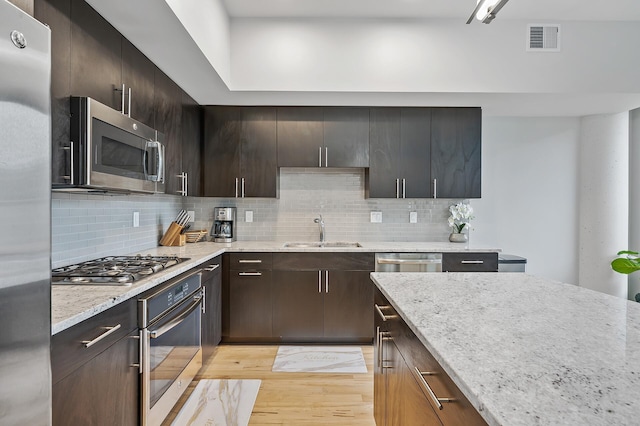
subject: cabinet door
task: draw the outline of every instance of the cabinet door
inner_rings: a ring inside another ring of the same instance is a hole
[[[323,165],[330,167],[369,167],[369,108],[335,107],[324,108],[324,143],[326,150],[323,154]]]
[[[369,277],[370,271],[338,271],[332,270],[328,272],[324,290],[324,336],[339,339],[352,341],[357,340],[366,340],[370,342],[373,337],[372,321],[373,315],[373,285]]]
[[[239,175],[240,153],[240,136],[241,120],[240,109],[236,107],[229,107],[207,106],[204,111],[203,179],[204,187],[204,196],[211,197],[236,197],[236,180]]]
[[[125,85],[128,97],[128,89],[131,88],[131,99],[130,103],[131,107],[130,116],[135,119],[153,128],[155,124],[154,117],[154,94],[155,90],[154,75],[156,67],[149,59],[124,37],[122,37],[122,83]],[[129,101],[127,98],[127,112],[129,113],[128,109]]]
[[[241,153],[239,178],[245,180],[240,183],[240,196],[249,197],[277,197],[278,179],[276,133],[276,109],[272,107],[247,107],[242,109],[242,124],[240,138]]]
[[[139,368],[133,364],[139,363],[139,341],[134,338],[137,334],[125,337],[57,383],[53,385],[52,391],[53,425],[137,425],[139,418]]]
[[[71,4],[70,0],[36,0],[34,4],[34,17],[49,26],[51,30],[51,87],[52,165],[52,184],[69,183],[64,177],[70,175],[70,163],[69,150],[63,149],[69,146],[70,136],[70,109],[69,98],[71,94],[70,83],[71,29],[70,12]]]
[[[121,34],[83,0],[72,0],[71,7],[71,94],[75,96],[88,96],[117,110],[121,109],[121,93],[114,89],[121,89],[122,80],[121,53]]]
[[[254,271],[248,272],[231,270],[229,282],[229,337],[234,338],[270,338],[272,334],[272,290],[271,271]]]
[[[433,108],[431,132],[432,178],[437,179],[437,198],[480,198],[481,194],[481,108]]]
[[[399,187],[400,135],[400,108],[370,108],[370,164],[367,174],[368,198],[398,198]]]
[[[404,362],[398,349],[391,338],[387,337],[383,342],[383,350],[382,367],[385,376],[386,390],[386,409],[385,424],[388,426],[400,426],[405,425],[404,420],[403,382],[404,374]]]
[[[182,109],[182,92],[179,86],[161,71],[156,68],[155,73],[155,91],[154,100],[155,128],[164,134],[165,154],[165,193],[175,195],[181,190],[181,180],[178,176],[182,171],[182,148],[181,131]]]
[[[202,285],[205,289],[205,311],[202,320],[202,336],[203,358],[203,365],[213,356],[216,347],[221,341],[221,315],[222,302],[221,298],[222,278],[221,257],[219,256],[204,264],[203,279]],[[207,270],[212,268],[212,272]]]
[[[414,373],[407,364],[403,360],[399,366],[402,370],[400,371],[402,388],[401,394],[402,400],[402,425],[414,425],[437,426],[443,425],[431,405],[428,398],[423,391],[423,385],[418,382],[416,378],[417,373]]]
[[[201,144],[202,136],[202,108],[187,94],[183,92],[182,95],[183,104],[182,119],[182,169],[187,175],[187,191],[189,196],[202,196],[202,190]]]
[[[400,162],[401,194],[406,198],[431,198],[430,166],[431,162],[430,155],[431,108],[402,108],[401,113],[401,158]]]
[[[323,134],[323,109],[319,107],[278,107],[277,112],[277,135],[278,167],[318,167],[320,157],[319,150],[324,147]]]
[[[275,337],[280,337],[284,343],[289,340],[298,342],[306,340],[312,341],[323,336],[323,322],[324,310],[322,276],[318,271],[273,271],[273,333]]]

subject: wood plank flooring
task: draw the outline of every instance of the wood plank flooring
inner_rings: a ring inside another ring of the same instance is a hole
[[[250,420],[250,425],[322,425],[375,426],[373,415],[373,346],[361,346],[368,372],[363,374],[273,373],[271,368],[278,349],[278,345],[220,345],[213,358],[203,368],[165,423],[169,424],[188,397],[199,379],[260,379],[262,382]]]

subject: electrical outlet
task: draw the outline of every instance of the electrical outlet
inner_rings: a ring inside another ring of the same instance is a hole
[[[410,213],[410,217],[409,219],[410,223],[417,223],[418,219],[417,212],[415,211],[411,211]]]
[[[245,211],[245,222],[253,222],[253,211],[249,210]]]
[[[195,222],[195,212],[193,211],[188,211],[187,213],[189,218],[188,221],[188,222],[192,223]]]
[[[140,221],[139,212],[135,211],[133,213],[133,227],[139,227]]]
[[[382,212],[380,211],[371,211],[370,214],[370,222],[373,223],[382,223]]]

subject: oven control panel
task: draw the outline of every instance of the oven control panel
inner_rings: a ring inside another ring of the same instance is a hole
[[[166,312],[170,310],[175,306],[196,293],[201,287],[201,273],[192,274],[178,277],[161,286],[160,289],[147,296],[140,299],[143,307],[146,306],[146,315],[140,316],[140,327],[145,327]]]

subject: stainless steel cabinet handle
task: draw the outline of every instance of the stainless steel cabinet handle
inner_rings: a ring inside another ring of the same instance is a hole
[[[396,198],[400,198],[399,195],[400,194],[399,185],[400,180],[398,179],[396,179]]]
[[[317,167],[322,167],[322,147],[319,147],[319,166]]]
[[[322,278],[322,271],[319,270],[318,273],[318,293],[321,293],[322,289],[322,282],[321,284]]]
[[[257,264],[262,263],[262,260],[258,259],[242,259],[238,261],[238,263],[247,264]]]
[[[206,314],[206,287],[202,287],[201,289],[202,301],[201,310],[202,314]]]
[[[325,293],[329,293],[329,272],[327,269],[325,272]]]
[[[329,148],[325,147],[325,167],[328,167],[328,149]]]
[[[121,324],[117,324],[116,326],[112,326],[102,327],[103,329],[108,330],[94,339],[89,341],[82,341],[83,345],[84,343],[85,348],[88,348],[92,346],[121,328]]]
[[[125,114],[125,85],[123,82],[121,92],[121,106],[122,104],[121,111],[121,112],[124,116]]]
[[[186,185],[186,173],[184,172],[179,173],[181,174],[175,175],[180,178],[181,182],[181,190],[179,190],[176,192],[180,194],[183,196],[187,196]]]
[[[184,179],[185,183],[184,188],[184,196],[188,196],[188,175],[185,171],[184,173]]]
[[[463,260],[459,263],[464,264],[482,264],[485,262],[482,260]]]
[[[244,198],[245,196],[245,177],[241,178],[241,197]]]
[[[430,372],[422,372],[416,367],[414,367],[415,372],[417,373],[420,380],[428,394],[435,404],[438,409],[441,410],[443,409],[442,402],[448,403],[449,402],[454,402],[457,400],[454,398],[438,398],[432,389],[427,382],[424,377],[426,375],[436,375],[436,373]]]
[[[402,181],[402,197],[403,199],[406,198],[406,179],[403,178]]]
[[[206,270],[204,271],[211,272],[219,268],[220,265],[218,264],[214,264],[209,266],[203,269]]]
[[[434,199],[437,198],[437,179],[433,179],[434,195]]]
[[[235,179],[235,198],[238,198],[238,180],[240,179],[236,178]]]
[[[263,274],[260,272],[241,272],[237,275],[242,276],[260,276]]]
[[[131,87],[129,87],[128,92],[128,114],[127,112],[128,117],[131,117],[131,109],[132,95],[132,91]],[[123,86],[124,88],[124,85]]]
[[[129,365],[131,366],[129,367],[138,368],[140,374],[141,372],[142,374],[142,363],[143,347],[142,349],[143,343],[140,335],[133,335],[128,337],[132,339],[137,339],[139,342],[139,358],[138,363],[135,363]]]
[[[385,315],[382,311],[382,310],[380,306],[376,304],[374,304],[374,307],[376,311],[384,322],[391,319],[397,318],[397,315]],[[389,306],[383,306],[382,308],[389,308]]]

